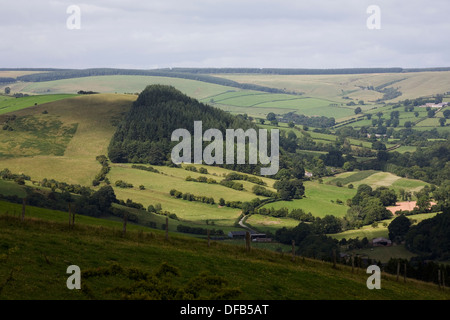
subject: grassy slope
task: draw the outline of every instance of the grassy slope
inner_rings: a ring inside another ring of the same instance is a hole
[[[243,90],[236,92],[228,92],[204,99],[203,101],[237,113],[246,113],[251,116],[264,118],[267,113],[275,110],[276,113],[285,113],[293,111],[310,116],[321,115],[328,115],[331,111],[338,118],[347,116],[353,113],[353,108],[334,108],[329,107],[329,103],[337,103],[335,101],[319,98],[313,98],[284,94],[274,94]]]
[[[419,180],[403,178],[388,172],[380,172],[372,170],[365,170],[367,171],[348,172],[336,175],[335,177],[329,178],[325,178],[324,181],[326,183],[334,184],[339,180],[345,187],[349,184],[353,184],[355,188],[362,184],[368,184],[374,189],[381,186],[385,186],[393,189],[397,191],[402,188],[406,190],[411,192],[418,191],[426,185],[427,183]]]
[[[176,214],[182,221],[186,220],[207,228],[206,219],[209,223],[213,222],[215,227],[223,229],[224,231],[235,230],[232,226],[241,213],[240,209],[224,207],[219,207],[218,202],[221,197],[228,201],[250,201],[258,196],[250,192],[255,184],[245,181],[238,181],[244,185],[244,191],[239,191],[225,187],[219,184],[225,174],[230,174],[230,170],[217,167],[207,167],[209,174],[201,174],[197,172],[188,171],[182,168],[172,168],[161,166],[152,166],[161,172],[155,173],[134,169],[128,164],[113,164],[111,171],[108,175],[118,198],[123,200],[130,199],[143,204],[146,209],[150,205],[161,204],[163,209]],[[214,197],[215,205],[204,204],[199,202],[191,202],[171,197],[169,193],[172,188],[185,193],[189,193],[199,196]],[[188,175],[194,178],[202,176],[216,180],[218,184],[211,184],[195,182],[185,180]],[[118,180],[122,180],[132,184],[133,188],[126,189],[115,187],[114,183]],[[267,189],[275,191],[272,187],[275,180],[263,177],[262,179],[267,183]],[[144,185],[145,190],[140,190],[139,185]],[[266,198],[259,196],[260,200]]]
[[[393,189],[397,191],[401,188],[411,192],[418,191],[428,183],[422,182],[424,181],[402,178],[387,172],[380,172],[371,170],[356,172],[347,172],[323,179],[324,183],[320,184],[316,181],[309,181],[305,182],[305,198],[297,200],[287,201],[281,201],[268,204],[264,207],[272,207],[276,209],[285,207],[291,210],[296,208],[300,208],[307,212],[311,212],[314,216],[323,217],[326,215],[333,215],[339,217],[343,217],[347,212],[348,208],[345,204],[347,199],[351,199],[356,193],[357,187],[361,184],[367,184],[374,188],[381,186],[385,186]],[[299,222],[288,218],[276,218],[257,215],[253,215],[246,220],[251,225],[261,230],[267,230],[273,232],[282,227],[293,227]],[[344,187],[338,187],[335,185],[337,181],[341,181]],[[354,185],[353,190],[347,187],[350,183]],[[338,199],[344,202],[342,204],[336,204]]]
[[[72,139],[68,142],[63,155],[56,156],[52,154],[33,153],[33,148],[23,148],[18,151],[29,156],[23,157],[18,155],[14,158],[0,158],[0,167],[9,168],[12,172],[29,174],[35,181],[45,178],[72,183],[90,185],[93,178],[100,169],[100,165],[95,159],[96,155],[106,154],[107,148],[115,129],[112,123],[112,119],[118,119],[130,106],[137,96],[129,95],[100,94],[102,95],[81,96],[53,102],[14,112],[18,118],[26,116],[33,117],[42,121],[49,118],[59,121],[66,126],[77,125],[77,129]],[[22,132],[13,132],[14,136],[20,133],[29,135],[35,144],[43,144],[48,142],[39,137],[40,131]],[[2,151],[0,143],[0,152],[9,151],[9,145],[5,144]],[[45,115],[41,114],[45,110],[49,112]],[[6,137],[2,135],[0,139]]]
[[[16,111],[33,106],[36,104],[39,105],[50,102],[69,98],[75,96],[74,94],[51,94],[49,95],[39,95],[17,98],[6,96],[0,96],[0,115],[3,114]]]
[[[117,120],[127,110],[137,96],[131,95],[102,94],[98,95],[81,96],[45,104],[15,112],[18,123],[24,119],[36,121],[44,128],[56,121],[62,126],[78,126],[72,139],[64,140],[57,153],[45,147],[49,144],[53,147],[61,130],[52,130],[53,137],[42,137],[42,130],[17,130],[3,133],[0,137],[0,152],[9,152],[9,156],[0,158],[0,168],[9,168],[12,172],[29,174],[32,179],[38,181],[44,178],[90,186],[92,180],[100,169],[100,164],[94,159],[97,155],[106,154],[108,143],[115,130],[111,120]],[[144,204],[145,208],[151,204],[161,203],[164,209],[176,214],[180,218],[206,227],[206,220],[214,222],[215,226],[226,231],[231,229],[240,214],[240,210],[195,202],[189,202],[170,197],[169,192],[173,187],[183,192],[213,197],[217,203],[221,197],[229,201],[248,201],[257,197],[251,191],[253,184],[248,182],[242,182],[246,190],[241,192],[219,185],[213,185],[184,181],[187,176],[197,177],[201,174],[175,168],[161,167],[158,168],[168,175],[164,175],[133,169],[125,165],[114,165],[108,177],[112,183],[120,179],[135,185],[133,189],[114,188],[118,198],[125,200],[129,199]],[[219,182],[229,170],[211,167],[207,176]],[[272,179],[265,179],[270,187],[273,183]],[[139,190],[139,185],[144,185],[147,190]],[[28,141],[33,141],[33,146],[27,147]],[[14,149],[11,148],[11,142],[18,146]],[[44,109],[48,114],[41,114]]]
[[[0,282],[2,286],[0,299],[87,299],[83,291],[66,289],[66,270],[69,265],[76,264],[83,270],[100,267],[106,267],[115,262],[123,267],[132,267],[153,273],[163,261],[180,269],[181,276],[173,281],[180,285],[185,285],[189,279],[205,271],[226,278],[229,286],[241,288],[242,294],[237,298],[255,300],[289,299],[449,299],[448,292],[439,291],[436,286],[408,279],[406,284],[394,281],[394,277],[382,275],[382,290],[368,290],[366,286],[367,275],[363,269],[352,274],[349,267],[339,266],[337,270],[333,269],[330,264],[306,259],[291,263],[289,255],[281,255],[263,250],[254,249],[249,253],[245,253],[244,247],[214,242],[209,249],[205,242],[172,234],[169,241],[165,241],[161,232],[129,231],[125,237],[121,236],[119,230],[104,226],[100,227],[88,226],[88,222],[79,222],[74,230],[69,230],[66,223],[61,223],[27,219],[25,223],[20,223],[17,218],[1,215],[0,220],[1,231],[0,238],[0,254],[2,258],[0,262]],[[117,286],[131,286],[130,282],[122,277],[103,277],[101,281],[89,280],[82,280],[82,286],[88,284],[96,299],[117,299],[117,295],[104,293],[106,288]],[[5,281],[11,275],[13,281]]]
[[[359,237],[361,239],[365,237],[369,239],[380,237],[384,237],[388,238],[388,231],[387,227],[394,217],[393,218],[384,220],[379,222],[376,228],[368,225],[364,226],[359,229],[345,231],[338,234],[329,235],[339,240],[343,238],[355,238]],[[407,217],[415,223],[418,223],[426,219],[432,218],[437,213],[430,213],[426,214],[419,214]],[[382,226],[385,221],[387,226]]]
[[[81,90],[88,90],[103,93],[140,93],[147,86],[153,84],[158,84],[171,85],[186,94],[195,98],[200,99],[218,94],[228,90],[237,89],[198,81],[164,77],[140,76],[97,76],[93,77],[86,77],[34,83],[16,84],[18,91],[25,93],[75,93]],[[15,89],[14,85],[11,85],[12,90]]]
[[[304,92],[306,96],[333,99],[340,99],[343,103],[342,96],[348,96],[354,100],[359,99],[366,101],[373,101],[383,96],[380,93],[368,90],[363,90],[358,86],[367,86],[372,85],[375,87],[396,80],[402,80],[386,87],[398,87],[403,94],[392,101],[395,101],[414,98],[436,94],[440,94],[448,91],[448,84],[450,77],[450,71],[445,72],[425,72],[393,74],[368,74],[346,75],[294,75],[290,76],[284,75],[243,75],[233,74],[217,75],[236,81],[246,83],[250,83],[278,88],[285,88],[291,91]]]

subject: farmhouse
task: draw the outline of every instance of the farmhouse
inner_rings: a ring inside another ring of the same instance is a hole
[[[231,231],[228,233],[228,237],[235,239],[244,238],[245,238],[246,234],[246,231]]]
[[[259,242],[269,242],[272,240],[261,240],[264,239],[269,239],[267,238],[266,238],[266,234],[251,232],[250,230],[250,239],[251,237],[252,241]],[[245,238],[248,231],[231,231],[228,233],[228,237],[234,239],[238,239]]]
[[[448,105],[448,102],[444,102],[436,104],[434,103],[427,103],[424,105],[419,106],[421,107],[426,107],[437,108],[441,108]]]
[[[374,238],[372,241],[372,245],[375,246],[390,246],[392,245],[392,241],[388,239],[381,237],[377,238]]]

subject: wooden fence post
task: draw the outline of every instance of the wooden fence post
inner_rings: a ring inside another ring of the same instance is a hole
[[[397,283],[399,281],[400,267],[400,261],[398,261],[397,264],[397,279],[396,277]]]
[[[407,268],[406,263],[404,263],[404,281],[406,284],[406,278]]]
[[[123,236],[127,235],[126,234],[127,218],[127,213],[124,212],[123,215]]]
[[[207,229],[207,244],[209,248],[210,246],[210,229]]]
[[[71,227],[72,219],[71,212],[71,208],[70,203],[68,203],[68,207],[69,219],[69,228]]]
[[[438,269],[438,286],[440,290],[441,288],[441,271],[442,270]]]
[[[353,253],[351,257],[352,267],[352,274],[354,271],[354,257]]]
[[[26,202],[26,198],[23,198],[22,207],[22,214],[21,219],[23,222],[25,218]]]
[[[442,271],[442,286],[445,291],[445,269],[446,271],[445,267]]]
[[[292,240],[292,259],[291,259],[293,263],[295,260],[295,240]]]
[[[168,224],[168,217],[166,216],[165,232],[165,239],[167,240],[169,239]]]
[[[248,230],[246,233],[246,250],[248,253],[251,249],[251,243],[250,245],[251,239],[250,233]]]
[[[333,249],[333,268],[336,269],[336,262],[337,264],[336,259],[336,251],[337,250]]]

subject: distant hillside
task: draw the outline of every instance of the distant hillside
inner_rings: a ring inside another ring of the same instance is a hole
[[[202,74],[183,72],[179,72],[168,69],[145,70],[127,69],[95,68],[94,69],[72,70],[53,70],[52,72],[48,72],[29,74],[17,77],[16,81],[31,82],[38,82],[87,77],[98,76],[128,75],[137,76],[154,76],[187,79],[199,81],[243,89],[260,91],[274,93],[285,93],[286,90],[251,84],[240,83],[230,80],[212,76],[206,74]]]

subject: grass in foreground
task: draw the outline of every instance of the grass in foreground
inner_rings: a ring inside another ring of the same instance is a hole
[[[139,231],[129,230],[125,236],[111,225],[88,225],[80,221],[73,230],[69,228],[67,223],[32,218],[28,218],[22,223],[17,217],[1,214],[0,222],[0,299],[118,299],[122,296],[107,288],[130,287],[136,282],[120,275],[97,278],[82,278],[82,286],[91,290],[67,290],[66,285],[67,275],[66,270],[69,265],[77,265],[84,271],[117,266],[154,274],[164,263],[177,269],[180,275],[172,278],[171,283],[178,288],[185,288],[190,281],[205,271],[212,276],[218,276],[225,280],[227,288],[239,289],[241,293],[233,298],[253,300],[286,299],[300,300],[307,299],[449,299],[450,291],[441,291],[434,285],[408,279],[407,283],[395,282],[394,277],[382,274],[381,290],[369,290],[366,286],[367,275],[363,269],[352,273],[350,268],[339,265],[337,269],[333,269],[331,264],[297,257],[295,262],[290,261],[290,256],[257,249],[246,252],[243,246],[229,245],[219,242],[213,242],[209,248],[205,241],[171,234],[169,240],[165,240],[163,232],[143,229]]]

